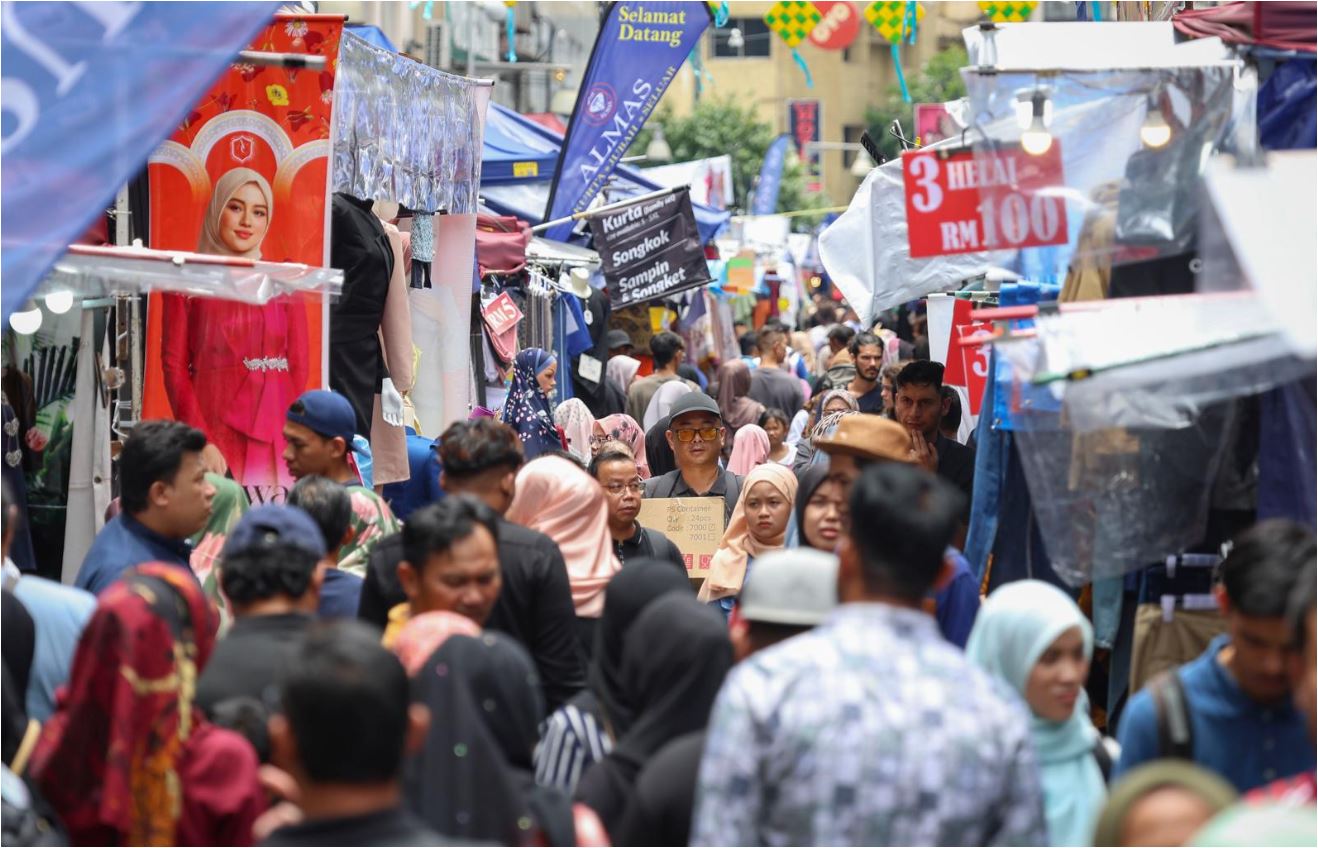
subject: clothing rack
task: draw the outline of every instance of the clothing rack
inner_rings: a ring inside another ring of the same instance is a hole
[[[1218,608],[1216,596],[1211,593],[1178,594],[1162,594],[1159,598],[1163,621],[1170,623],[1173,619],[1175,610],[1179,607],[1184,610],[1213,610]],[[1214,569],[1222,562],[1223,556],[1213,554],[1183,553],[1168,555],[1164,563],[1167,577],[1174,578],[1178,568],[1205,568]]]

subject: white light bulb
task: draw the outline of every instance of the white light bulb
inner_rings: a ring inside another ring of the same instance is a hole
[[[1159,109],[1151,108],[1140,128],[1140,137],[1143,144],[1149,148],[1161,148],[1169,142],[1172,134],[1172,130]]]
[[[74,300],[73,292],[68,290],[60,290],[52,293],[46,296],[45,301],[47,307],[53,314],[60,315],[67,313],[72,307]]]
[[[1026,153],[1033,156],[1039,156],[1048,152],[1052,146],[1053,138],[1050,132],[1045,127],[1041,116],[1037,116],[1029,127],[1021,136],[1021,146]]]
[[[40,328],[42,321],[42,314],[40,308],[35,308],[25,311],[11,313],[9,321],[13,330],[20,335],[30,335],[36,332]]]

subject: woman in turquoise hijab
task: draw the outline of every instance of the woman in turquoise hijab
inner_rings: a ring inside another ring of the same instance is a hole
[[[980,609],[966,647],[967,658],[1013,687],[1031,711],[1032,737],[1040,767],[1049,840],[1052,846],[1088,845],[1107,791],[1094,751],[1100,739],[1088,715],[1089,704],[1084,689],[1093,649],[1092,627],[1073,600],[1057,587],[1040,581],[1026,580],[1006,584],[995,591]]]

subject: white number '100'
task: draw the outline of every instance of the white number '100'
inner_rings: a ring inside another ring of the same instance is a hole
[[[988,248],[995,248],[1004,238],[1008,245],[1016,246],[1022,244],[1033,232],[1034,240],[1046,243],[1051,241],[1057,234],[1061,219],[1057,198],[1037,194],[1031,195],[1028,201],[1020,194],[1010,193],[999,197],[990,197],[983,200],[978,208],[983,223],[984,245]]]

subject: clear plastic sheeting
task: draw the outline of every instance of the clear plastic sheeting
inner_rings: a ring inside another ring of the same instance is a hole
[[[51,272],[38,289],[39,296],[68,291],[83,299],[104,297],[119,293],[145,293],[160,291],[230,300],[261,305],[280,295],[305,293],[324,293],[337,298],[342,288],[343,272],[337,269],[314,267],[300,264],[257,261],[190,253],[150,250],[142,248],[74,247],[54,265]]]
[[[1030,70],[1045,68],[1076,70],[1107,70],[1123,68],[1179,67],[1214,63],[1231,58],[1230,50],[1216,37],[1179,41],[1171,22],[1098,21],[1068,22],[1049,21],[1000,24],[988,33],[976,26],[962,30],[971,66],[990,65],[1001,71]]]
[[[1268,309],[1250,292],[1217,295],[1124,299],[1040,313],[1035,323],[1035,336],[1000,344],[999,351],[1010,366],[1015,406],[1032,412],[1041,409],[1063,410],[1066,418],[1056,424],[1083,433],[1114,427],[1191,428],[1205,407],[1226,399],[1254,394],[1313,372],[1313,361],[1293,356]],[[1015,427],[1049,425],[1046,419],[1015,421]]]
[[[1027,128],[1036,132],[1040,121],[1062,155],[1064,185],[1056,192],[1066,204],[1068,242],[1062,246],[1022,248],[1018,268],[1029,278],[1061,282],[1073,262],[1082,258],[1107,267],[1185,253],[1194,247],[1202,195],[1202,176],[1210,157],[1221,151],[1254,151],[1253,120],[1256,76],[1237,61],[1209,65],[1103,71],[1018,71],[985,73],[973,68],[962,69],[978,133],[973,133],[977,157],[991,157],[1003,144],[1020,145]]]
[[[1066,415],[1053,412],[1021,412],[1016,437],[1039,531],[1056,574],[1074,586],[1132,571],[1186,549],[1203,538],[1214,481],[1232,438],[1236,410],[1230,402],[1202,409],[1193,426],[1177,429],[1109,428],[1080,434],[1067,426]]]
[[[446,73],[400,55],[379,49],[349,31],[341,39],[334,93],[333,189],[364,199],[396,201],[414,210],[465,214],[477,212],[483,132],[483,115],[490,83]]]
[[[1318,200],[1313,189],[1318,180],[1318,154],[1311,150],[1268,153],[1266,160],[1256,165],[1240,165],[1227,156],[1210,161],[1203,183],[1209,204],[1201,220],[1200,253],[1202,265],[1195,284],[1200,293],[1251,288],[1272,319],[1279,325],[1292,351],[1298,356],[1312,358],[1318,350],[1318,267],[1313,240],[1318,228]]]

